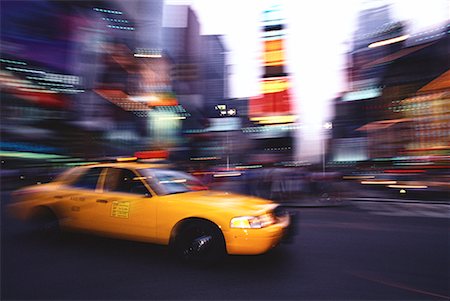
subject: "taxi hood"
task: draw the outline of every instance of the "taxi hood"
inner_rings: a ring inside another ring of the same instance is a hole
[[[266,212],[273,209],[279,205],[271,201],[252,196],[220,191],[208,190],[204,191],[189,192],[171,195],[169,197],[177,198],[181,201],[205,205],[212,207],[228,208],[236,210],[252,211],[257,212]]]

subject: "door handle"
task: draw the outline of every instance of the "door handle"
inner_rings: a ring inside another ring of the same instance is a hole
[[[103,199],[97,199],[96,202],[101,203],[108,203],[108,201]]]

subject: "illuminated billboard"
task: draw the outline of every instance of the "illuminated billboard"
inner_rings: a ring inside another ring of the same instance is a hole
[[[261,85],[262,83],[262,92],[263,94],[280,92],[287,90],[289,87],[289,81],[287,77],[272,77],[274,78],[269,78],[262,80]]]
[[[289,77],[274,77],[270,78],[266,78],[261,81],[263,95],[251,98],[249,102],[249,115],[254,121],[256,117],[267,116],[285,116],[291,114],[292,110],[289,82]]]
[[[264,65],[267,66],[280,66],[284,64],[284,52],[281,38],[276,40],[269,40],[264,42]]]
[[[275,124],[295,122],[296,118],[292,113],[293,109],[291,102],[290,86],[289,79],[284,70],[285,61],[284,44],[284,28],[283,19],[281,15],[281,8],[278,4],[263,12],[263,19],[263,57],[264,75],[261,81],[261,95],[256,97],[250,98],[248,111],[250,119],[261,124]]]

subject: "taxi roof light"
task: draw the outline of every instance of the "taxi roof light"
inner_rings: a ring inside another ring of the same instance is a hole
[[[150,150],[148,151],[141,151],[135,152],[134,156],[138,159],[168,159],[169,155],[169,152],[165,150]]]
[[[115,159],[117,160],[115,161],[120,162],[128,162],[135,161],[139,158],[135,157],[120,157]]]

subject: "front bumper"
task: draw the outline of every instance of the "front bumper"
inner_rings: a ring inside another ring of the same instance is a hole
[[[226,244],[227,248],[227,253],[231,255],[255,255],[264,253],[276,246],[282,241],[285,236],[291,236],[294,234],[292,230],[293,225],[290,214],[279,218],[277,223],[267,227],[258,229],[231,229],[225,233]]]
[[[293,212],[288,212],[290,221],[289,225],[284,229],[283,237],[281,242],[286,243],[291,243],[294,241],[294,237],[297,235],[298,227],[298,218],[297,213]]]

